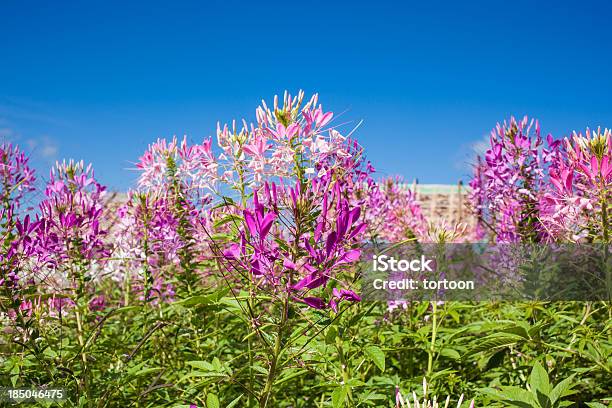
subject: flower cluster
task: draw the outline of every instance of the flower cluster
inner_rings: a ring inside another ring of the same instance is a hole
[[[513,242],[526,241],[533,242],[567,240],[575,242],[584,239],[609,242],[609,205],[612,188],[612,147],[610,130],[586,131],[585,135],[575,133],[569,138],[559,141],[548,135],[545,142],[540,135],[539,124],[526,118],[518,122],[514,118],[496,128],[491,134],[490,147],[482,160],[479,156],[470,185],[472,189],[470,196],[473,208],[481,222],[479,228],[488,227],[498,242]],[[530,136],[531,128],[535,128],[535,136]]]
[[[206,203],[210,198],[210,193],[215,191],[215,185],[217,178],[218,162],[212,151],[212,139],[205,139],[201,144],[189,145],[185,136],[180,143],[176,137],[168,141],[162,138],[150,145],[137,164],[137,169],[141,172],[138,181],[138,187],[142,190],[152,192],[167,192],[170,188],[185,193],[189,193],[191,200],[195,203]]]
[[[538,122],[525,117],[518,122],[513,116],[509,121],[499,125],[491,132],[490,147],[486,152],[483,160],[478,160],[475,171],[475,177],[470,181],[472,203],[481,220],[494,230],[498,242],[516,242],[521,239],[538,240],[542,233],[537,216],[538,199],[537,195],[544,177],[544,163],[541,150],[543,143]],[[530,134],[533,128],[535,135]]]
[[[20,275],[23,265],[27,262],[29,258],[35,254],[36,249],[36,243],[32,237],[37,233],[40,225],[38,222],[32,222],[29,215],[26,215],[23,221],[19,219],[14,220],[12,212],[6,215],[7,225],[14,225],[14,230],[5,229],[1,237],[2,249],[0,253],[0,287],[5,287],[10,290],[15,290],[19,287]]]
[[[35,177],[34,172],[28,165],[29,159],[18,147],[11,144],[2,144],[0,147],[0,201],[4,210],[7,210],[10,206],[19,207],[25,194],[34,190]]]
[[[314,95],[308,102],[303,105],[304,93],[300,92],[295,98],[286,92],[281,107],[276,96],[271,110],[264,101],[256,111],[257,125],[249,125],[243,121],[242,129],[238,130],[234,121],[232,126],[218,126],[217,134],[218,144],[223,152],[219,157],[222,164],[224,180],[234,186],[239,192],[248,187],[257,187],[267,180],[272,179],[297,177],[303,180],[316,174],[321,175],[334,167],[339,168],[342,163],[355,158],[354,144],[335,129],[326,127],[333,118],[333,112],[325,112],[318,102],[318,95]],[[354,165],[347,168],[347,172],[353,171]]]
[[[585,135],[574,133],[571,138],[566,138],[551,158],[550,177],[550,185],[542,201],[543,218],[549,231],[558,239],[566,239],[574,241],[586,238],[605,241],[609,240],[606,224],[609,224],[609,204],[612,200],[612,152],[611,131],[606,129],[602,133],[600,129],[594,132],[587,129]]]
[[[92,265],[104,263],[111,253],[111,246],[106,238],[108,225],[104,225],[105,207],[104,199],[106,188],[96,181],[91,165],[86,166],[83,162],[70,161],[57,164],[51,171],[49,181],[45,190],[45,198],[40,204],[37,219],[40,224],[36,237],[39,247],[37,257],[40,267],[48,271],[68,274],[68,283],[74,287],[83,284],[75,281],[83,279],[82,273],[89,273]],[[52,279],[60,279],[61,275],[56,273],[48,277]]]
[[[118,250],[129,259],[124,269],[135,271],[142,283],[133,287],[141,289],[148,287],[162,298],[172,298],[161,293],[174,290],[167,284],[170,270],[202,276],[209,272],[200,266],[206,260],[220,258],[230,261],[234,281],[247,274],[243,281],[274,290],[283,287],[297,300],[318,308],[328,305],[333,308],[343,299],[356,300],[356,295],[340,284],[327,303],[307,292],[323,286],[346,264],[355,261],[359,253],[351,250],[365,229],[360,209],[369,199],[369,192],[378,188],[371,176],[374,170],[370,164],[363,163],[362,149],[355,141],[343,136],[335,128],[328,128],[334,113],[324,111],[316,95],[304,104],[304,95],[301,91],[296,97],[285,94],[281,105],[276,97],[271,109],[264,102],[256,111],[257,124],[248,125],[244,120],[240,131],[235,126],[218,126],[217,135],[219,154],[215,154],[210,139],[192,146],[185,139],[159,140],[150,146],[137,164],[140,175],[137,190],[120,211],[120,229],[117,241]],[[229,246],[211,239],[221,232],[239,242]],[[234,225],[237,218],[243,224],[238,228]],[[221,246],[224,250],[216,251],[215,246]]]
[[[426,239],[428,226],[419,204],[414,193],[400,177],[382,179],[378,188],[374,189],[369,196],[369,201],[367,207],[367,218],[370,225],[370,229],[378,234],[380,238],[386,242],[394,243],[417,239]]]
[[[260,200],[258,191],[254,192],[252,205],[243,210],[243,224],[240,230],[240,243],[232,245],[222,253],[230,262],[231,268],[244,271],[258,286],[275,291],[288,291],[293,299],[317,309],[330,308],[337,312],[339,302],[343,300],[358,301],[359,297],[338,279],[344,267],[356,261],[360,255],[360,251],[356,246],[366,226],[360,219],[361,209],[351,207],[343,194],[342,183],[328,176],[315,178],[304,187],[298,182],[293,186],[278,187],[274,184],[265,184],[263,190],[264,199]],[[325,289],[329,282],[333,282],[328,302],[324,300],[323,293],[314,296],[315,289]]]
[[[3,144],[0,148],[0,287],[8,290],[11,297],[20,285],[20,280],[22,273],[22,267],[33,254],[36,248],[33,238],[40,224],[32,220],[27,214],[23,219],[19,217],[19,211],[22,200],[26,193],[34,190],[35,177],[34,172],[28,165],[29,158],[15,146],[8,144]]]
[[[157,195],[131,192],[126,203],[118,209],[118,220],[116,250],[118,261],[109,266],[114,279],[128,281],[139,295],[141,299],[154,300],[172,300],[174,296],[174,287],[170,281],[172,271],[180,267],[180,260],[179,253],[185,244],[178,231],[179,221],[174,211],[171,202],[166,197]]]

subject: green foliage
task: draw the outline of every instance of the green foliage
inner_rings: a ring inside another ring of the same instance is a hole
[[[397,385],[403,390],[420,389],[423,377],[427,378],[430,395],[451,395],[455,405],[460,394],[476,399],[476,407],[508,406],[548,408],[571,406],[608,407],[612,388],[612,311],[608,303],[559,302],[555,303],[468,303],[448,302],[436,308],[437,330],[432,344],[432,305],[426,302],[413,303],[389,313],[384,304],[362,302],[331,315],[295,304],[290,307],[289,315],[299,314],[304,318],[291,320],[285,328],[277,364],[279,369],[272,386],[269,407],[394,407],[394,390]],[[258,407],[259,390],[265,385],[270,369],[268,347],[276,342],[275,321],[266,319],[263,310],[258,312],[260,324],[256,332],[239,314],[246,305],[248,296],[221,288],[214,291],[197,291],[170,304],[137,304],[87,313],[84,322],[84,347],[79,346],[76,336],[77,329],[72,319],[35,316],[27,323],[33,335],[24,340],[8,335],[0,336],[0,386],[29,387],[51,385],[68,389],[69,399],[59,406],[108,407],[173,407],[195,405],[199,407]],[[80,359],[84,351],[86,355],[90,392],[85,394],[84,373]],[[431,353],[432,369],[428,374],[428,361]]]
[[[539,362],[536,361],[533,366],[528,384],[528,389],[512,386],[501,387],[499,391],[490,389],[483,390],[492,395],[499,400],[516,407],[527,408],[557,408],[570,406],[574,403],[565,399],[565,398],[575,393],[573,379],[574,375],[570,376],[553,387],[549,380],[548,374]]]

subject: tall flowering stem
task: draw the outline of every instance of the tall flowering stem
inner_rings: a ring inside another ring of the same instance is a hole
[[[22,220],[19,213],[25,194],[34,190],[35,177],[34,172],[29,166],[29,158],[16,146],[7,143],[0,146],[0,291],[6,301],[0,301],[0,306],[3,312],[20,313],[20,292],[29,282],[28,276],[25,276],[24,267],[37,248],[36,241],[32,238],[40,225],[27,214]]]
[[[39,279],[42,285],[62,289],[61,297],[66,292],[72,292],[74,296],[70,300],[74,305],[77,337],[82,366],[82,380],[86,398],[91,399],[88,359],[85,349],[86,326],[85,317],[89,309],[89,282],[96,281],[99,272],[113,250],[105,238],[107,232],[103,224],[104,197],[106,189],[95,179],[92,167],[81,162],[70,161],[57,164],[51,171],[49,180],[45,192],[45,199],[40,203],[38,221],[40,225],[37,236],[40,247],[38,258]]]
[[[19,208],[24,197],[27,193],[34,190],[35,175],[33,170],[29,166],[29,158],[17,146],[8,143],[0,145],[0,201],[4,210],[7,211],[12,208]],[[2,217],[1,221],[5,221]]]
[[[137,168],[141,172],[138,183],[139,189],[138,193],[146,203],[152,204],[160,210],[167,211],[164,217],[166,224],[158,217],[159,228],[176,234],[175,244],[176,264],[173,259],[168,259],[169,264],[175,264],[179,271],[178,278],[187,292],[191,293],[198,280],[197,274],[198,264],[196,257],[196,242],[198,238],[195,231],[205,215],[201,211],[211,203],[213,193],[217,192],[218,178],[218,162],[213,152],[211,139],[204,140],[201,144],[189,145],[185,137],[180,143],[175,136],[170,142],[161,139],[150,146],[137,164]],[[157,210],[153,210],[152,217],[157,218]],[[146,212],[140,211],[142,217]]]
[[[170,270],[174,267],[179,268],[181,263],[180,252],[183,241],[178,231],[179,227],[179,220],[175,214],[175,206],[166,197],[140,192],[130,192],[127,203],[118,209],[119,223],[117,231],[117,253],[119,260],[113,263],[112,271],[117,280],[123,280],[127,289],[131,288],[136,291],[138,297],[146,303],[173,300],[175,295],[174,286],[171,282]]]
[[[323,111],[316,95],[304,104],[303,92],[295,97],[285,93],[282,103],[276,97],[271,109],[264,103],[256,110],[257,124],[248,126],[245,121],[240,131],[235,124],[218,128],[218,143],[223,153],[219,156],[219,182],[227,186],[225,192],[237,194],[238,198],[224,197],[225,209],[216,213],[217,224],[223,224],[235,238],[229,241],[217,241],[219,263],[231,278],[227,280],[234,292],[243,288],[249,290],[245,310],[251,325],[258,334],[268,357],[268,373],[262,389],[257,393],[260,407],[270,406],[273,397],[272,385],[286,363],[279,359],[291,341],[288,335],[294,322],[310,310],[340,312],[342,302],[355,302],[361,300],[345,280],[360,254],[360,242],[366,229],[361,208],[367,197],[363,192],[369,189],[371,166],[363,165],[362,150],[355,141],[343,136],[334,127],[326,128],[333,118],[333,113]],[[275,318],[270,321],[274,329],[272,345],[267,343],[268,334],[263,334],[262,321],[273,310]],[[271,301],[263,300],[264,293]]]
[[[546,163],[543,154],[543,140],[541,136],[539,123],[526,117],[519,121],[513,117],[507,122],[500,124],[490,133],[490,148],[485,152],[484,159],[478,158],[475,170],[475,175],[470,183],[471,191],[470,198],[475,212],[479,217],[480,222],[489,228],[498,242],[539,241],[545,239],[546,231],[542,228],[539,213],[539,202],[544,180]],[[553,139],[548,138],[549,145]]]

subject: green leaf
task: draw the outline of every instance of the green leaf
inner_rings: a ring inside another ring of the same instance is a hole
[[[278,385],[285,382],[310,372],[306,370],[301,369],[303,370],[297,370],[293,372],[289,372],[284,375],[283,377],[275,381],[274,385]]]
[[[440,351],[440,355],[447,357],[454,360],[458,360],[461,358],[460,354],[456,350],[449,348],[444,348]]]
[[[484,351],[494,351],[492,350],[508,347],[517,343],[520,341],[524,341],[523,337],[519,335],[507,333],[495,333],[497,334],[490,335],[478,340],[473,348],[468,352],[471,354],[475,354]]]
[[[370,345],[372,346],[367,346],[364,350],[367,357],[384,373],[385,367],[385,356],[383,351],[377,346]]]
[[[591,403],[586,403],[587,406],[591,408],[607,408],[606,406],[598,402],[589,402]]]
[[[229,403],[226,408],[232,408],[236,406],[242,397],[244,395],[242,394],[236,398]]]
[[[218,228],[228,223],[232,222],[238,225],[242,225],[242,217],[232,214],[231,214],[215,222],[214,227]]]
[[[199,295],[193,296],[177,302],[175,303],[187,307],[193,306],[204,305],[209,305],[214,303],[215,298],[214,294],[210,295]]]
[[[529,381],[534,396],[536,391],[539,391],[546,395],[550,394],[551,388],[547,372],[537,360],[533,366]]]
[[[358,379],[351,379],[347,381],[347,385],[351,387],[359,387],[364,386],[367,384],[362,381]]]
[[[160,370],[162,369],[159,367],[153,367],[151,368],[146,368],[139,370],[138,371],[129,373],[130,376],[135,377],[144,376]]]
[[[187,379],[197,377],[215,378],[220,378],[225,377],[228,375],[226,374],[215,372],[210,372],[194,371],[185,375],[178,380],[178,384],[186,380]]]
[[[204,361],[188,361],[187,364],[195,368],[204,370],[209,371],[214,371],[214,368],[212,364],[208,362]]]
[[[344,406],[344,402],[346,398],[347,394],[347,390],[346,386],[342,385],[336,388],[332,393],[332,407],[335,408],[340,408]]]
[[[207,408],[220,408],[220,403],[218,397],[214,394],[208,394],[206,400],[206,404]]]
[[[552,404],[566,396],[574,394],[576,392],[572,389],[574,385],[573,382],[575,376],[572,375],[557,384],[550,393],[550,397]]]
[[[513,403],[514,406],[538,407],[538,405],[534,398],[532,394],[525,390],[519,387],[513,386],[508,386],[506,387],[502,387],[501,390],[497,390],[489,388],[481,389],[485,393],[494,396],[494,397],[507,403]]]
[[[325,342],[328,344],[333,344],[335,343],[335,339],[337,335],[337,328],[334,326],[330,326],[327,330],[327,332],[325,336]]]

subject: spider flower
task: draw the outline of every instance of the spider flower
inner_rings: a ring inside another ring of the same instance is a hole
[[[410,396],[404,397],[401,393],[399,387],[396,387],[395,394],[395,408],[449,408],[451,403],[451,397],[449,396],[444,400],[435,396],[431,397],[428,394],[428,385],[425,379],[423,379],[423,394],[422,399],[413,391],[411,395],[412,399],[412,403],[410,400]],[[462,393],[458,400],[456,407],[461,408],[464,401],[464,396]],[[471,400],[469,404],[469,408],[475,408],[475,401]]]
[[[34,190],[35,175],[33,170],[28,166],[29,158],[16,146],[8,143],[0,145],[0,202],[6,210],[12,204],[14,209],[18,209],[25,194]]]
[[[45,191],[45,198],[39,205],[38,221],[40,225],[37,236],[40,246],[39,260],[42,265],[55,270],[65,269],[76,264],[87,269],[93,264],[103,262],[111,253],[111,246],[106,239],[107,231],[103,220],[106,188],[96,181],[91,165],[85,166],[82,161],[78,162],[71,161],[56,164],[50,173],[50,178]]]

